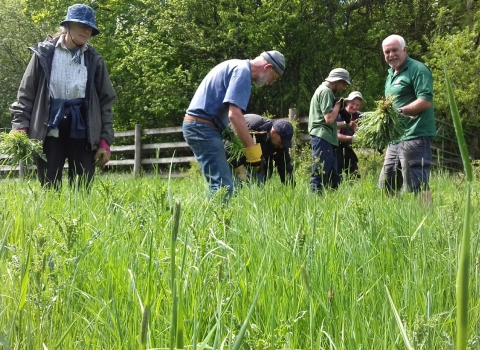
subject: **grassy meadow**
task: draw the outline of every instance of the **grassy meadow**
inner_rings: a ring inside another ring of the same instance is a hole
[[[412,195],[407,194],[400,198],[385,198],[377,187],[377,176],[367,174],[359,181],[345,181],[338,190],[318,196],[308,191],[308,176],[297,176],[295,188],[285,187],[276,176],[263,187],[243,187],[225,206],[217,195],[209,200],[203,178],[199,176],[168,180],[155,177],[97,176],[90,192],[69,190],[65,185],[60,193],[42,190],[36,180],[9,180],[0,182],[0,349],[81,349],[167,349],[174,348],[199,349],[407,349],[402,330],[414,349],[455,349],[457,251],[462,227],[465,198],[465,178],[435,172],[431,182],[434,205],[430,208],[421,207]],[[477,179],[472,186],[472,205],[475,210],[472,220],[468,343],[469,349],[480,349],[480,275],[479,230],[480,186]],[[174,246],[172,242],[176,202],[180,205],[178,232]],[[241,346],[234,341],[243,335]]]

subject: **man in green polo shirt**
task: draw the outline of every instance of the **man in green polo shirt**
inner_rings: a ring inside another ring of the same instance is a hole
[[[431,145],[436,132],[433,105],[433,79],[431,71],[422,63],[413,59],[408,56],[404,38],[398,35],[391,35],[384,40],[382,45],[385,61],[390,65],[389,74],[386,80],[385,89],[385,96],[392,95],[394,99],[394,107],[404,116],[406,127],[405,133],[399,141],[389,145],[387,149],[383,167],[379,182],[381,188],[385,188],[388,194],[399,194],[404,182],[407,190],[418,195],[422,203],[431,204],[432,199],[429,187],[429,181],[432,159]]]
[[[338,171],[336,152],[338,145],[337,125],[336,120],[340,110],[343,108],[343,98],[335,103],[335,95],[343,91],[350,82],[350,77],[348,71],[342,68],[336,68],[331,71],[326,79],[316,90],[311,100],[309,114],[308,131],[311,137],[312,155],[314,160],[310,182],[310,189],[320,195],[325,187],[337,188],[340,182],[340,177]],[[348,126],[352,128],[356,127],[356,122],[350,122]],[[340,125],[338,128],[345,127],[348,125]]]

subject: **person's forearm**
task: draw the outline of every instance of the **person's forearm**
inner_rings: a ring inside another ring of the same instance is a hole
[[[243,114],[239,108],[231,105],[229,109],[229,119],[236,133],[243,144],[247,148],[255,145],[255,142],[250,134],[246,123]]]
[[[352,136],[350,136],[338,133],[337,136],[338,134],[338,140],[343,143],[352,143]]]
[[[328,113],[324,115],[324,118],[327,124],[330,125],[336,122],[340,109],[340,104],[336,103],[338,104],[335,104],[332,110]]]
[[[399,107],[402,109],[403,114],[410,116],[415,116],[426,110],[431,107],[432,103],[430,101],[420,98],[407,105]]]

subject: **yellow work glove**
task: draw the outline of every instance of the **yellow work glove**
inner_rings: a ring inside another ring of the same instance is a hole
[[[254,163],[259,162],[261,161],[262,153],[261,145],[259,144],[254,144],[256,145],[247,148],[243,148],[242,151],[244,154],[248,163]]]
[[[252,170],[250,171],[257,172],[261,172],[263,169],[263,164],[264,162],[262,156],[262,151],[260,143],[255,145],[247,148],[243,148],[242,151],[244,154],[246,158],[246,166]]]

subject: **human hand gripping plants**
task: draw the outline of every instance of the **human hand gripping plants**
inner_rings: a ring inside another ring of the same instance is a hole
[[[25,130],[13,130],[9,133],[0,133],[0,153],[4,158],[0,163],[2,165],[19,166],[20,162],[24,162],[27,166],[35,164],[36,157],[46,160],[46,158],[43,152],[42,141],[31,139],[30,140]]]
[[[357,142],[361,147],[379,149],[385,149],[388,145],[390,143],[400,139],[404,133],[405,129],[405,120],[406,116],[398,113],[398,110],[393,107],[394,99],[392,95],[388,95],[386,98],[376,101],[376,109],[373,111],[362,113],[362,118],[352,142]]]

